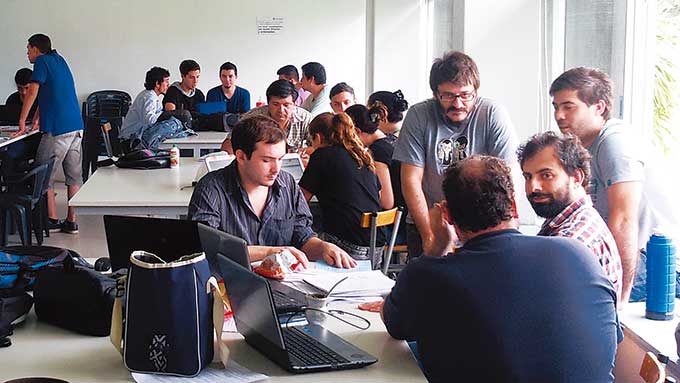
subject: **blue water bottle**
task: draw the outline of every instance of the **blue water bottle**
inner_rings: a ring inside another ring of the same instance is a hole
[[[676,249],[670,238],[655,230],[647,244],[647,250],[646,269],[647,273],[646,286],[646,317],[655,320],[669,320],[673,319],[675,292],[676,273],[675,254]]]

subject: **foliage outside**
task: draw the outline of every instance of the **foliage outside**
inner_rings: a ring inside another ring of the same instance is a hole
[[[656,38],[657,45],[656,50],[654,102],[654,117],[653,121],[654,131],[654,144],[662,149],[666,154],[670,154],[672,148],[680,149],[680,85],[680,68],[677,63],[680,63],[680,0],[659,0],[657,4],[658,14],[658,19]]]

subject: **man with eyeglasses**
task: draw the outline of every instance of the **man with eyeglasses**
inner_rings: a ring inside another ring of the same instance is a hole
[[[407,220],[407,241],[409,257],[416,257],[422,255],[441,255],[435,253],[428,209],[444,198],[441,187],[446,169],[453,163],[474,154],[482,154],[500,157],[510,164],[516,162],[515,154],[517,142],[513,125],[505,108],[492,100],[477,96],[480,83],[478,68],[472,58],[461,52],[451,50],[433,63],[430,74],[430,86],[433,92],[433,98],[412,106],[406,116],[394,153],[393,158],[401,162],[402,189],[409,212]],[[441,219],[441,212],[433,208],[433,219]]]
[[[286,80],[281,79],[273,82],[266,90],[267,105],[255,108],[242,116],[242,120],[254,116],[266,116],[275,120],[281,129],[285,132],[288,151],[296,150],[302,148],[306,144],[307,132],[308,126],[312,119],[310,113],[303,109],[295,105],[298,94],[293,84]],[[224,141],[221,149],[230,153],[234,153],[231,146],[231,137],[229,136]]]

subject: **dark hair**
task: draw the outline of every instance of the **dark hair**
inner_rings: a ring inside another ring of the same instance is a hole
[[[460,229],[469,232],[476,232],[499,225],[503,221],[510,220],[514,214],[513,201],[514,191],[510,169],[503,160],[496,157],[481,155],[474,155],[462,160],[453,162],[448,168],[442,185],[451,218]]]
[[[526,161],[534,156],[545,148],[550,146],[554,148],[558,159],[562,167],[568,175],[574,176],[579,168],[584,174],[582,185],[587,191],[589,185],[591,173],[590,162],[591,156],[587,149],[582,146],[578,137],[574,135],[568,134],[561,137],[554,132],[549,131],[542,133],[533,135],[527,142],[519,147],[517,151],[518,160],[522,168]]]
[[[276,74],[280,76],[282,75],[288,78],[293,78],[297,81],[301,80],[300,79],[299,73],[297,69],[294,65],[286,65],[278,69],[278,70]]]
[[[376,92],[370,95],[368,101],[368,105],[371,109],[376,106],[378,101],[387,109],[387,114],[386,118],[388,122],[395,123],[403,120],[404,117],[403,112],[408,109],[408,103],[405,99],[401,90],[394,91],[396,92],[382,91]]]
[[[600,100],[604,101],[606,105],[603,117],[606,121],[610,118],[612,106],[613,94],[613,85],[608,75],[598,69],[583,67],[577,67],[568,70],[555,79],[551,85],[549,92],[552,97],[557,92],[565,89],[576,90],[578,98],[583,102],[589,106],[595,104]]]
[[[266,116],[254,116],[240,120],[233,128],[231,141],[234,154],[238,150],[243,151],[248,159],[250,159],[255,148],[256,143],[261,142],[268,144],[274,144],[285,141],[286,137],[284,132],[274,120]]]
[[[476,90],[480,85],[480,79],[477,66],[473,59],[464,53],[457,51],[451,51],[444,54],[442,58],[437,58],[434,62],[431,69],[429,81],[430,87],[433,93],[437,93],[439,84],[450,82],[458,86],[464,86],[469,84],[473,85]]]
[[[33,71],[31,69],[27,68],[20,68],[16,73],[14,79],[15,83],[20,86],[24,86],[28,84],[31,80]]]
[[[334,114],[329,112],[318,114],[310,123],[308,129],[309,135],[320,134],[323,138],[324,142],[330,145],[339,145],[344,147],[356,161],[359,168],[366,165],[370,171],[375,171],[375,165],[372,157],[369,151],[367,151],[356,132],[352,119],[345,113]]]
[[[326,82],[326,74],[325,69],[321,63],[315,62],[311,62],[304,64],[301,68],[304,76],[308,78],[314,78],[314,82],[318,85],[325,84]]]
[[[341,82],[332,87],[329,93],[329,98],[331,99],[338,94],[343,92],[347,92],[353,95],[351,96],[355,96],[354,90],[351,86],[344,82]]]
[[[230,62],[225,62],[225,63],[221,65],[219,70],[219,74],[221,74],[221,71],[226,70],[233,70],[235,75],[238,76],[238,71],[236,65]]]
[[[360,104],[356,104],[347,108],[344,112],[345,113],[350,116],[356,128],[365,133],[372,134],[377,130],[379,125],[377,121],[372,121],[369,114],[369,110],[364,105]]]
[[[266,93],[267,102],[269,102],[272,96],[281,98],[285,98],[292,95],[292,101],[296,100],[298,96],[298,93],[294,85],[290,81],[281,79],[282,80],[277,80],[271,83],[269,87],[267,88]]]
[[[182,77],[187,75],[189,71],[199,70],[200,72],[200,67],[198,63],[196,61],[189,59],[190,60],[186,60],[182,61],[179,67],[180,72]]]
[[[170,74],[168,70],[160,67],[152,67],[146,74],[144,86],[146,90],[153,90],[157,84],[162,83],[164,79],[170,77]]]
[[[33,34],[28,40],[28,44],[33,47],[38,48],[39,51],[44,54],[52,52],[51,44],[51,40],[47,35],[43,34]]]

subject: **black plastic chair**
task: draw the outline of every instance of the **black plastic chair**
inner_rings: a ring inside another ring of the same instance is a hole
[[[46,192],[49,181],[54,165],[54,157],[46,163],[36,166],[28,172],[16,178],[9,178],[2,185],[5,192],[0,193],[0,210],[2,214],[0,221],[0,245],[6,246],[9,232],[12,226],[12,215],[17,226],[23,245],[32,245],[31,229],[35,232],[37,243],[42,246],[43,240],[43,232],[46,228],[47,215]]]
[[[131,105],[131,97],[127,92],[115,90],[104,90],[91,93],[83,104],[84,133],[82,143],[83,181],[88,180],[90,172],[96,171],[98,157],[101,153],[105,153],[109,156],[118,156],[121,152],[121,147],[119,142],[118,135],[123,119],[126,115]]]

